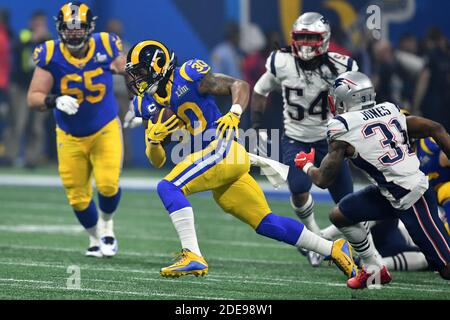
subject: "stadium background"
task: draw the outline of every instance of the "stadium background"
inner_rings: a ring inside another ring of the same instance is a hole
[[[374,41],[369,34],[365,34],[367,16],[366,9],[371,3],[381,6],[382,36],[391,42],[394,49],[398,46],[400,38],[406,34],[412,34],[420,44],[431,27],[438,27],[446,36],[450,38],[450,22],[446,14],[450,11],[450,2],[435,0],[400,0],[378,1],[334,0],[309,1],[305,0],[217,0],[213,1],[203,0],[186,1],[180,0],[133,0],[126,3],[119,0],[88,0],[87,2],[98,17],[96,31],[106,31],[111,20],[119,21],[122,25],[120,35],[127,47],[145,38],[157,38],[176,51],[179,63],[194,56],[213,64],[211,56],[215,47],[225,41],[230,22],[235,21],[241,28],[242,43],[248,42],[252,34],[245,36],[243,31],[249,23],[257,25],[264,34],[269,37],[267,45],[261,50],[263,55],[267,55],[270,49],[274,48],[273,39],[281,45],[288,43],[290,29],[294,20],[304,11],[319,11],[328,18],[332,27],[332,41],[356,58],[362,70],[373,75],[377,72],[361,57],[361,53],[369,50],[367,43]],[[31,15],[37,10],[43,11],[48,17],[49,31],[56,36],[52,17],[57,14],[57,10],[64,1],[28,1],[24,0],[8,1],[0,0],[0,7],[9,12],[9,25],[11,32],[10,46],[13,47],[22,30],[28,27]],[[138,128],[126,131],[125,136],[127,148],[125,166],[149,167],[143,151],[142,129]],[[280,128],[282,125],[280,108],[282,99],[275,94],[267,117],[267,127]],[[49,118],[46,123],[47,133],[44,164],[55,161],[53,124]],[[9,105],[3,104],[0,123],[0,137],[3,136],[8,126],[8,113],[14,112],[14,99],[10,97]],[[260,66],[255,70],[245,70],[239,65],[239,74],[251,82],[263,71]],[[235,48],[243,61],[252,52],[246,52],[242,46]],[[20,166],[24,165],[19,153],[19,159],[12,159],[13,165]],[[228,106],[228,100],[219,100],[220,105],[225,110]],[[248,112],[242,123],[243,128],[249,126]],[[122,116],[127,107],[126,100],[121,100]],[[11,65],[18,62],[11,52]],[[4,148],[0,148],[0,156],[6,152]],[[22,144],[33,143],[23,139]],[[119,87],[124,85],[118,80]]]

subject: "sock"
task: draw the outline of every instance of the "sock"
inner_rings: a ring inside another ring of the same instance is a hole
[[[98,193],[99,207],[103,213],[112,215],[114,213],[118,206],[121,196],[121,188],[119,188],[116,194],[112,196],[108,197],[103,195],[100,193]]]
[[[387,267],[389,269],[397,271],[420,271],[424,270],[428,268],[428,264],[426,259],[422,252],[408,251],[410,252],[402,252],[394,256],[387,257],[383,258],[383,262]]]
[[[331,255],[333,242],[325,239],[312,232],[305,228],[299,238],[296,244],[297,247],[307,249],[307,250],[316,252],[324,256],[328,256]]]
[[[315,218],[313,210],[314,205],[314,201],[311,195],[309,194],[307,202],[301,207],[296,207],[292,199],[292,196],[290,199],[291,205],[295,212],[298,217],[306,227],[308,229],[313,232],[317,234],[320,234],[320,229],[315,220]]]
[[[89,206],[85,209],[81,211],[74,210],[74,212],[81,225],[84,227],[89,236],[90,243],[90,247],[99,245],[99,240],[97,224],[98,220],[98,212],[95,203],[92,199]]]
[[[193,212],[192,207],[186,207],[171,213],[170,217],[175,228],[178,234],[179,238],[181,242],[182,248],[186,248],[200,256],[202,256],[198,243],[196,233],[194,221],[194,216]]]
[[[358,223],[354,225],[347,227],[339,228],[340,232],[341,231],[352,246],[355,251],[361,258],[364,265],[368,269],[377,269],[382,268],[383,264],[381,257],[378,253],[374,245],[372,237],[368,228],[368,222]]]
[[[340,232],[339,229],[332,224],[331,225],[321,230],[320,235],[321,233],[322,237],[329,240],[333,240],[338,238],[342,236],[341,230]]]
[[[280,241],[287,243],[291,245],[295,245],[302,232],[304,229],[304,225],[298,221],[294,219],[270,213],[263,218],[258,226],[255,230],[258,234]]]

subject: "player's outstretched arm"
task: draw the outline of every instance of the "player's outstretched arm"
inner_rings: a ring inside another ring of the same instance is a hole
[[[45,103],[45,99],[50,92],[54,81],[53,77],[51,73],[37,66],[35,69],[28,91],[27,96],[27,103],[30,108],[35,109],[42,111],[46,111],[48,109]]]
[[[311,179],[315,185],[324,189],[330,186],[334,181],[339,171],[346,156],[347,150],[350,145],[345,142],[336,140],[330,143],[328,153],[323,160],[319,168],[314,166],[314,161],[315,151],[313,148],[310,153],[301,152],[296,156],[295,161],[296,166],[304,171]]]
[[[234,78],[230,76],[218,73],[208,73],[201,81],[198,88],[200,94],[209,94],[221,96],[227,95],[231,95],[233,105],[237,104],[241,106],[243,112],[245,110],[248,104],[249,100],[249,95],[250,91],[248,83],[242,80]]]
[[[444,153],[450,158],[450,136],[445,129],[441,124],[431,120],[421,117],[413,116],[406,117],[407,127],[409,137],[419,139],[421,138],[432,137],[436,142]]]
[[[216,138],[224,138],[227,131],[226,140],[231,139],[233,131],[238,138],[238,126],[240,121],[240,117],[242,113],[247,107],[249,99],[249,84],[246,82],[223,74],[215,73],[208,73],[201,81],[198,88],[199,94],[226,95],[231,95],[232,99],[232,105],[229,112],[217,120]]]

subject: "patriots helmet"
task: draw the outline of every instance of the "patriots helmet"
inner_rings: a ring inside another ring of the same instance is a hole
[[[376,94],[372,83],[368,76],[358,71],[348,71],[338,76],[329,91],[328,100],[330,111],[335,115],[351,111],[355,111],[370,108],[376,105],[375,98]]]
[[[294,22],[291,34],[291,41],[292,53],[297,57],[305,61],[308,61],[327,52],[329,45],[331,33],[328,21],[320,14],[316,12],[308,12],[303,14]]]
[[[56,18],[55,16],[54,18],[58,35],[63,44],[71,51],[77,51],[84,47],[93,32],[95,28],[95,21],[97,18],[86,4],[79,2],[68,2],[61,7]]]
[[[176,58],[174,52],[168,49],[165,45],[158,41],[154,40],[146,40],[138,43],[129,50],[127,57],[127,61],[125,69],[128,74],[129,78],[127,82],[129,89],[136,95],[141,96],[146,92],[152,95],[158,90],[159,85],[170,77],[176,65]]]

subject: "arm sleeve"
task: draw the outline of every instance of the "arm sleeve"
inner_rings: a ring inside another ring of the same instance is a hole
[[[255,85],[254,87],[254,91],[259,94],[263,96],[267,97],[270,93],[271,92],[280,87],[280,85],[276,78],[271,72],[267,71],[259,78],[259,79]]]
[[[349,130],[347,121],[342,117],[338,116],[328,121],[327,130],[327,138],[329,143],[336,140],[346,141],[345,137],[347,133]]]
[[[54,43],[54,41],[47,41],[35,47],[33,55],[33,60],[35,65],[42,68],[46,70],[49,70],[49,66],[48,66],[53,55]]]
[[[120,55],[123,51],[122,41],[121,41],[120,37],[113,33],[109,33],[109,40],[112,52],[112,57],[113,59]]]
[[[189,81],[192,82],[197,82],[201,80],[207,74],[208,74],[211,69],[211,68],[207,63],[202,60],[198,59],[193,59],[186,62],[181,66],[180,70],[180,74],[184,79]]]

